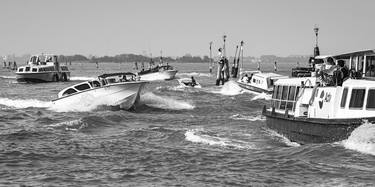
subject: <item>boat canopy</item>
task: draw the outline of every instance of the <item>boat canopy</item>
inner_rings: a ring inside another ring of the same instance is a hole
[[[137,76],[133,73],[129,72],[120,72],[118,73],[114,73],[104,74],[97,76],[100,78],[105,78],[115,76],[128,76],[126,75],[131,76]]]
[[[357,56],[375,56],[375,51],[372,49],[368,49],[370,50],[365,50],[352,52],[348,53],[340,54],[332,56],[333,58],[338,59],[350,59],[350,57]]]

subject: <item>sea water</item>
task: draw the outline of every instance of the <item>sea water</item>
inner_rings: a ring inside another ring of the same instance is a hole
[[[0,186],[17,186],[21,185],[34,186],[167,186],[304,186],[375,186],[375,124],[365,123],[353,132],[347,140],[333,143],[300,145],[267,128],[261,112],[263,106],[269,104],[270,95],[245,91],[238,87],[233,80],[221,86],[215,86],[215,75],[208,73],[208,64],[186,63],[169,63],[178,69],[177,78],[189,78],[193,75],[203,88],[181,88],[176,80],[150,82],[141,93],[141,106],[135,111],[116,110],[110,107],[101,107],[94,102],[90,105],[64,106],[54,106],[50,101],[57,97],[57,93],[65,87],[95,78],[98,74],[122,71],[133,71],[132,64],[100,63],[97,70],[95,64],[73,62],[71,67],[71,82],[29,84],[17,83],[14,74],[4,69],[0,69]],[[294,64],[279,64],[280,74],[289,75]],[[254,68],[257,64],[247,64],[246,69]],[[272,70],[274,65],[270,64],[267,70]]]

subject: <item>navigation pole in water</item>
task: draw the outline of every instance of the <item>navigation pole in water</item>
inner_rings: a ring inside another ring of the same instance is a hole
[[[227,57],[226,59],[225,47],[226,35],[224,35],[223,37],[224,45],[223,43],[223,48],[219,48],[219,56],[218,65],[217,74],[216,85],[219,85],[221,80],[221,82],[222,86],[226,80],[227,82],[229,79],[229,64]]]
[[[316,25],[315,24],[314,30],[316,37],[315,44],[316,44],[314,48],[314,57],[321,55],[320,54],[319,48],[318,45],[318,35],[319,27]]]
[[[237,44],[235,52],[234,59],[231,72],[233,78],[236,78],[237,76],[236,71],[235,67],[236,69],[236,59],[238,47],[238,46]],[[239,54],[238,57],[240,56]]]
[[[213,44],[212,40],[209,44],[210,45],[209,48],[210,52],[209,67],[209,72],[212,73],[212,67],[213,63],[212,62],[212,42]]]
[[[235,77],[233,78],[237,78],[238,73],[238,69],[240,60],[241,57],[241,71],[240,69],[241,73],[243,69],[243,46],[244,42],[242,40],[240,43],[240,47],[237,59],[237,62],[235,68]]]

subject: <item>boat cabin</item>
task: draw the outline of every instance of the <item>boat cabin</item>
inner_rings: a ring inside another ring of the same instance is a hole
[[[131,73],[113,73],[109,74],[104,74],[97,77],[99,78],[91,81],[88,81],[71,86],[63,90],[58,93],[58,98],[64,97],[73,94],[80,92],[86,91],[103,87],[110,85],[116,84],[120,84],[126,82],[134,82],[138,80],[138,79],[135,74]]]
[[[245,84],[246,84],[265,90],[272,90],[274,86],[274,82],[279,79],[285,78],[289,78],[286,76],[281,75],[274,73],[263,73],[259,71],[246,71],[240,73],[240,77],[239,82]]]
[[[296,117],[333,119],[350,118],[362,118],[375,116],[375,51],[370,50],[362,51],[331,56],[318,56],[322,63],[316,64],[317,73],[310,77],[281,79],[276,81],[271,103],[271,110],[275,112]],[[329,80],[329,72],[334,72],[341,69],[346,68],[347,65],[350,69],[350,75],[347,77],[340,77],[344,79],[342,84],[329,84],[324,81]],[[319,75],[319,70],[322,71],[323,75]]]
[[[58,57],[57,55],[47,54],[42,54],[40,55],[32,55],[29,60],[26,66],[22,66],[17,69],[17,73],[33,73],[50,72],[54,72],[58,71],[67,72],[69,71],[67,66],[63,65],[60,66],[60,64],[58,61]]]

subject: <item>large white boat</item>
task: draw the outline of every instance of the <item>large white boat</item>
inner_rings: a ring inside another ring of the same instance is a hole
[[[128,110],[135,106],[139,100],[141,90],[148,81],[141,81],[135,74],[131,73],[114,73],[110,74],[105,74],[98,76],[98,79],[93,80],[80,83],[66,88],[58,93],[58,98],[52,101],[52,102],[58,106],[64,105],[65,106],[78,105],[84,103],[90,104],[95,101],[97,104],[109,106],[118,106],[122,109]]]
[[[350,136],[351,132],[365,121],[371,122],[375,122],[375,50],[366,50],[343,54],[327,56],[317,56],[319,64],[314,64],[314,70],[309,77],[304,77],[284,79],[279,79],[275,83],[271,106],[267,109],[264,106],[263,113],[266,117],[266,123],[268,127],[287,137],[292,141],[298,142],[303,144],[308,143],[313,143],[334,142],[346,139]]]
[[[274,83],[276,80],[289,77],[281,75],[280,74],[272,73],[271,72],[265,73],[258,71],[245,71],[240,73],[240,77],[237,81],[237,83],[241,88],[252,91],[262,93],[262,92],[270,94],[273,91]]]
[[[35,55],[31,56],[29,61],[28,61],[27,65],[18,67],[16,73],[16,77],[17,81],[22,82],[45,82],[68,81],[70,78],[70,72],[67,66],[63,65],[58,62],[58,56],[50,54],[43,54],[39,55]]]
[[[149,70],[143,70],[137,73],[141,80],[151,81],[158,80],[169,80],[174,79],[175,76],[177,72],[178,71],[171,66],[169,65],[157,65],[156,67],[148,69]]]

